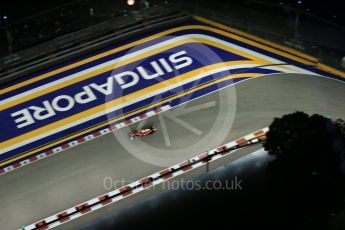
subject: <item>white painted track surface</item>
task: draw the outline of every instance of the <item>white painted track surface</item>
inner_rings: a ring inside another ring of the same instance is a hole
[[[106,192],[103,186],[103,179],[109,176],[116,179],[136,180],[158,171],[161,167],[146,163],[138,159],[124,149],[115,137],[110,134],[86,143],[51,157],[1,176],[0,181],[0,194],[1,200],[0,223],[1,229],[17,229],[23,224],[29,224]],[[230,94],[236,93],[237,102],[236,115],[232,129],[223,128],[220,132],[225,133],[227,142],[269,125],[273,118],[281,115],[299,110],[309,113],[318,113],[331,116],[333,118],[345,118],[345,87],[344,83],[318,77],[297,75],[281,76],[267,76],[243,82],[229,88]],[[174,150],[183,148],[196,142],[207,134],[218,112],[233,108],[219,108],[219,96],[217,92],[187,104],[186,108],[200,108],[196,111],[178,116],[184,123],[178,123],[174,119],[154,117],[149,119],[148,123],[154,122],[159,130],[156,136],[147,137],[145,143],[160,149]],[[177,153],[182,158],[188,158],[201,152],[196,146],[195,152]],[[163,118],[169,136],[163,136],[164,128],[160,123]],[[207,143],[199,149],[215,147],[217,143]],[[139,139],[135,144],[147,149]],[[171,151],[160,151],[163,158],[165,154]],[[83,218],[92,218],[92,213]],[[127,135],[125,129],[118,132],[123,132]],[[171,146],[165,145],[170,142]],[[176,163],[181,160],[176,159]]]

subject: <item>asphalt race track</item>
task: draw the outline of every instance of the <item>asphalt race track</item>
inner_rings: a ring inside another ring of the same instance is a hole
[[[345,118],[345,83],[329,79],[312,76],[292,74],[283,74],[260,77],[245,81],[218,92],[210,94],[171,111],[148,119],[145,124],[139,124],[141,126],[156,125],[158,130],[157,134],[140,140],[128,141],[127,136],[130,128],[124,128],[113,135],[109,134],[70,149],[51,157],[1,176],[0,181],[0,204],[2,208],[0,214],[0,223],[1,229],[17,229],[24,224],[29,224],[51,215],[106,192],[103,184],[104,178],[108,177],[119,180],[123,178],[127,181],[138,179],[155,172],[164,167],[196,155],[206,149],[211,148],[234,139],[251,132],[269,125],[273,118],[298,110],[306,112],[310,114],[317,113],[329,116],[333,119],[340,118]],[[97,213],[86,215],[90,220]],[[138,124],[134,124],[131,128],[136,128]]]

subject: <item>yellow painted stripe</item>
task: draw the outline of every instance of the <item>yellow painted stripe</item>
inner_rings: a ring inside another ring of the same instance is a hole
[[[324,64],[319,63],[318,62],[317,67],[320,69],[324,71],[326,71],[332,74],[340,76],[344,78],[345,78],[345,73],[339,70],[333,68]]]
[[[244,32],[216,22],[197,16],[193,16],[193,18],[199,21],[210,25],[227,31],[232,33],[237,34],[250,39],[267,45],[294,55],[298,57],[300,57],[309,60],[310,62],[301,61],[301,59],[297,58],[297,59],[283,53],[275,51],[270,51],[272,52],[291,59],[300,62],[304,64],[312,65],[316,65],[316,68],[344,78],[345,78],[345,72],[336,69],[327,65],[320,63],[320,60],[314,57],[293,49],[288,47],[277,44],[269,41],[250,34]],[[266,50],[268,49],[263,48]]]
[[[52,130],[57,128],[71,123],[102,111],[108,108],[116,106],[139,97],[143,96],[147,94],[158,90],[167,85],[173,85],[181,81],[191,78],[201,72],[208,71],[222,67],[243,64],[247,64],[251,62],[245,61],[233,61],[228,63],[220,63],[208,66],[205,66],[200,68],[183,74],[165,81],[156,84],[143,89],[113,100],[104,104],[91,108],[87,110],[47,125],[42,127],[5,141],[0,144],[0,149],[7,147],[31,138],[47,131]],[[262,62],[257,64],[263,64]]]
[[[102,127],[106,124],[111,124],[115,122],[126,118],[136,114],[147,110],[165,103],[178,98],[194,92],[207,87],[211,85],[219,83],[228,80],[237,78],[248,77],[252,78],[263,75],[262,73],[243,73],[237,74],[229,75],[221,79],[215,80],[205,84],[189,90],[174,96],[155,103],[143,108],[134,111],[127,114],[102,123],[98,125],[75,134],[61,139],[57,141],[25,153],[7,160],[0,163],[0,166],[2,166],[21,159],[31,155],[47,148],[57,145],[74,138],[92,131],[98,129]]]
[[[314,65],[315,63],[311,61],[306,60],[300,57],[287,53],[284,51],[278,50],[267,45],[263,44],[257,42],[234,34],[230,34],[222,30],[221,30],[214,28],[209,27],[208,31],[214,32],[231,38],[261,49],[280,55],[280,56],[288,58],[307,65]]]
[[[144,43],[155,39],[166,35],[177,31],[184,30],[192,29],[194,27],[192,26],[185,26],[181,27],[175,28],[168,30],[156,34],[139,40],[119,47],[110,50],[99,54],[82,60],[69,65],[65,66],[44,74],[38,76],[28,80],[9,87],[0,91],[0,93],[6,93],[18,88],[41,80],[54,75],[81,65],[85,64],[100,58],[116,53],[121,51]]]
[[[261,38],[244,32],[228,26],[215,22],[211,20],[207,19],[197,16],[193,16],[193,18],[199,21],[213,26],[230,32],[236,34],[240,35],[244,37],[249,38],[253,40],[267,45],[284,51],[303,58],[315,63],[317,63],[318,59],[314,57],[300,52],[291,48],[280,45]]]
[[[175,32],[184,30],[193,29],[197,29],[206,30],[215,29],[207,26],[192,25],[188,26],[184,26],[171,29],[156,34],[139,40],[105,52],[82,60],[69,65],[65,66],[44,74],[38,76],[28,80],[6,88],[0,91],[0,93],[6,93],[24,86],[54,75],[70,69],[90,62],[95,60],[115,53],[144,43]],[[263,42],[263,41],[267,44],[275,44],[256,37],[234,29],[199,17],[194,18],[198,20],[208,24],[213,24],[213,26],[226,30],[230,32],[240,34],[251,39]],[[294,57],[290,55],[286,56],[284,52],[277,53],[275,49],[273,49],[268,46],[261,45],[260,48],[264,49],[271,52],[290,58],[296,61],[302,60],[302,63],[306,64],[303,59]],[[247,43],[248,39],[228,33],[221,33],[228,37],[236,39]],[[311,62],[315,62],[315,58],[306,56],[298,52],[298,56],[302,56],[307,59],[311,60]],[[275,46],[282,49],[286,49],[288,47],[279,46]],[[251,44],[258,47],[259,43],[256,42]],[[213,32],[219,31],[221,30],[213,30]],[[266,48],[271,48],[269,50]]]
[[[88,73],[61,83],[33,93],[24,97],[25,98],[19,98],[16,100],[11,101],[0,106],[2,110],[6,109],[25,102],[57,90],[68,86],[87,79],[91,78],[95,76],[115,69],[128,64],[148,57],[170,49],[179,46],[189,43],[193,43],[195,42],[208,45],[213,46],[244,57],[262,63],[271,64],[271,63],[255,56],[246,53],[235,49],[231,47],[206,39],[202,38],[195,38],[191,39],[187,38],[174,43],[163,46],[164,47],[157,48],[146,53],[133,57],[129,59],[117,62],[116,65],[111,65]]]

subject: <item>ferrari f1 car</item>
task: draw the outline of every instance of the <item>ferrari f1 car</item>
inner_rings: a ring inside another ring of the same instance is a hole
[[[130,140],[134,140],[135,138],[140,137],[146,136],[154,134],[157,130],[154,126],[152,126],[149,128],[138,130],[133,130],[133,131],[129,133],[129,138]]]

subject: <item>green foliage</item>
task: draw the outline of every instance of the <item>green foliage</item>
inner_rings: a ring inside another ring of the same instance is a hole
[[[268,154],[275,157],[273,161],[268,165],[268,172],[272,189],[276,189],[276,192],[284,194],[287,202],[300,207],[299,211],[311,214],[331,213],[337,210],[341,207],[344,194],[344,182],[341,167],[343,164],[345,149],[345,122],[341,120],[333,121],[320,115],[315,114],[311,116],[303,112],[296,112],[291,114],[285,115],[281,118],[275,118],[270,127],[264,147]]]

